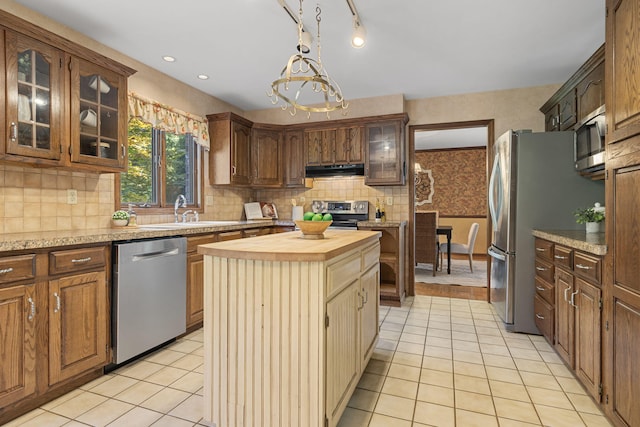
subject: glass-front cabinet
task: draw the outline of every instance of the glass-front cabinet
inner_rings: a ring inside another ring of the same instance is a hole
[[[116,169],[124,169],[126,162],[126,126],[120,125],[127,122],[127,116],[126,79],[120,75],[78,58],[71,58],[71,100],[70,104],[71,124],[71,162],[112,167]]]
[[[367,124],[365,128],[366,152],[366,161],[365,184],[370,185],[404,185],[405,181],[405,174],[404,145],[403,132],[404,124],[402,120]]]
[[[60,139],[62,128],[62,71],[63,55],[61,51],[29,37],[6,31],[5,36],[6,71],[6,108],[5,149],[7,154],[32,157],[57,161],[61,158]]]

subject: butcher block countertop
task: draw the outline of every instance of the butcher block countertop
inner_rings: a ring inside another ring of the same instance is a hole
[[[275,261],[324,261],[335,257],[369,241],[373,242],[379,239],[381,233],[377,231],[332,230],[330,229],[324,232],[325,239],[314,240],[303,238],[302,232],[298,231],[260,236],[249,239],[233,240],[198,246],[198,253],[206,255],[228,258]]]

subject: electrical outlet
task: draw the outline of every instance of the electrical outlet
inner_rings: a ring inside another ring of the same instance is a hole
[[[77,190],[73,189],[68,189],[67,192],[67,204],[74,205],[78,203],[78,197]]]
[[[299,198],[299,202],[304,203],[306,199],[304,198],[306,197],[302,196],[300,197]]]
[[[386,200],[386,204],[390,206],[393,204],[393,197],[387,197]]]
[[[213,205],[214,201],[213,196],[209,196],[211,195],[205,197],[205,203],[208,207],[209,206]]]

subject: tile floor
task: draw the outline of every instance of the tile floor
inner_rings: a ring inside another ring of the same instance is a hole
[[[487,302],[416,295],[399,308],[380,307],[381,332],[378,346],[340,422],[339,427],[393,427],[446,426],[469,427],[515,426],[596,427],[611,426],[577,381],[542,337],[508,333],[503,328],[491,306]],[[198,426],[201,419],[202,395],[202,332],[198,331],[135,363],[119,369],[45,405],[6,425],[9,426],[126,426],[130,427],[159,426]]]

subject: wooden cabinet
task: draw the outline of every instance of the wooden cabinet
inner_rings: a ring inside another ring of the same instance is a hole
[[[0,146],[0,159],[9,162],[30,165],[96,172],[118,172],[126,170],[128,112],[127,103],[127,77],[136,71],[0,10],[0,43],[3,47],[6,60],[0,63],[0,72],[4,73],[6,85],[5,100],[5,119],[0,126],[5,141]]]
[[[54,279],[49,282],[49,380],[51,385],[70,378],[86,371],[106,364],[107,358],[107,307],[105,269],[101,271],[91,272]]]
[[[382,305],[400,306],[405,296],[404,252],[405,244],[405,222],[401,222],[394,226],[388,225],[383,226],[369,225],[359,225],[358,230],[366,230],[379,231],[382,235],[380,239],[380,301]]]
[[[63,54],[60,50],[32,38],[7,30],[5,34],[6,75],[6,106],[5,153],[30,158],[39,159],[32,162],[56,166],[60,164],[61,154],[61,138],[63,131],[63,121],[64,83]]]
[[[400,120],[393,121],[367,124],[365,128],[366,162],[365,160],[365,185],[404,185],[405,179],[404,128],[404,122]]]
[[[631,0],[607,0],[606,5],[607,14],[606,23],[606,100],[607,143],[612,143],[624,140],[640,133],[640,97],[637,97],[639,73],[637,65],[640,60],[639,44],[640,36],[640,19],[637,1]]]
[[[186,326],[187,330],[191,330],[201,326],[203,321],[204,313],[204,266],[203,255],[197,253],[197,246],[200,245],[212,243],[217,241],[217,235],[211,233],[210,235],[190,236],[187,239],[187,256],[186,305]]]
[[[335,128],[329,129],[305,130],[305,153],[306,165],[312,166],[323,165],[336,165],[364,163],[364,151],[362,126],[343,126]]]
[[[0,380],[0,407],[7,407],[34,394],[36,390],[36,302],[35,288],[34,284],[0,287]],[[2,271],[7,271],[3,267]]]
[[[536,325],[542,334],[552,346],[555,340],[555,307],[556,303],[555,272],[555,268],[553,263],[554,249],[554,244],[542,239],[536,238],[535,243],[535,278],[534,283],[535,287],[534,312]]]
[[[364,163],[363,127],[358,126],[352,126],[350,127],[343,127],[336,129],[336,133],[334,153],[334,164],[353,164]]]
[[[304,131],[284,131],[284,137],[283,160],[284,171],[283,186],[289,188],[300,188],[305,186],[305,162],[304,155],[305,151],[304,138]]]
[[[71,58],[70,66],[71,74],[71,100],[70,104],[71,124],[71,161],[76,164],[82,164],[95,166],[103,170],[122,171],[126,170],[127,162],[128,133],[126,124],[128,123],[127,86],[126,78],[122,75],[98,66],[88,61],[76,58]]]
[[[372,265],[362,276],[360,282],[362,301],[360,328],[360,372],[363,372],[374,351],[378,336],[379,326],[379,313],[377,301],[379,301],[379,294],[380,274],[379,265]],[[379,251],[376,247],[369,256],[379,256]]]
[[[595,110],[603,105],[605,101],[604,69],[605,53],[604,44],[556,91],[556,93],[539,109],[545,116],[545,131],[560,131],[572,129],[583,121]]]
[[[251,184],[260,187],[281,187],[283,183],[282,134],[282,132],[268,129],[254,128],[250,144],[251,146],[251,161],[252,175]]]
[[[251,148],[250,144],[252,123],[245,119],[232,113],[207,115],[211,142],[209,162],[209,179],[211,185],[234,185],[243,186],[250,185],[252,175],[250,165]]]
[[[554,249],[555,273],[556,302],[555,349],[568,365],[574,370],[576,375],[596,401],[601,401],[601,374],[602,370],[601,357],[601,313],[602,307],[601,272],[602,258],[556,244]]]

